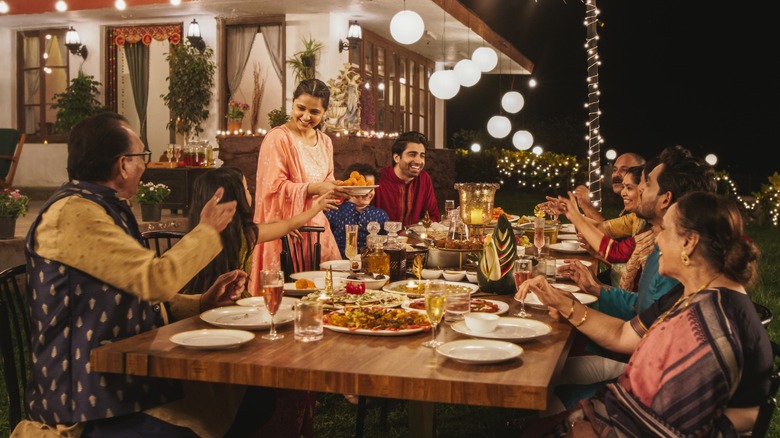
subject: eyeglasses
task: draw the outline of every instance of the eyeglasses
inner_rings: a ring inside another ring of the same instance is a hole
[[[152,153],[150,151],[146,151],[141,153],[127,154],[123,154],[121,155],[127,157],[142,156],[145,163],[149,163],[150,162]]]

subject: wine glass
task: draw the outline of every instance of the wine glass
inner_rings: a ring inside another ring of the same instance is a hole
[[[182,146],[178,144],[175,144],[173,148],[173,156],[177,163],[179,163],[181,159],[182,151]]]
[[[424,297],[426,313],[431,324],[432,340],[422,343],[423,347],[436,348],[443,343],[436,340],[436,329],[442,318],[445,310],[445,305],[446,299],[445,295],[446,289],[446,283],[442,280],[431,280],[426,283]]]
[[[168,144],[166,150],[166,156],[168,160],[169,165],[171,164],[173,156],[173,152],[174,146],[173,144]]]
[[[447,217],[448,221],[453,219],[451,213],[451,212],[455,207],[455,201],[453,200],[445,200],[445,210]]]
[[[518,291],[521,284],[532,277],[532,261],[527,259],[517,259],[514,264],[514,270],[513,274],[516,287]],[[522,318],[526,318],[530,317],[530,314],[526,312],[525,308],[524,299],[521,302],[521,310],[515,315]]]
[[[432,221],[428,211],[426,211],[421,221],[423,226],[425,227],[425,232],[427,238],[427,234],[428,236],[430,225],[431,227]]]
[[[262,270],[260,278],[262,290],[262,294],[266,308],[271,317],[271,325],[269,334],[261,336],[263,339],[276,340],[283,338],[284,335],[277,334],[275,324],[275,315],[280,306],[283,297],[284,287],[284,275],[282,271],[278,270]]]
[[[542,249],[545,244],[545,237],[544,233],[545,227],[545,222],[544,217],[534,217],[534,239],[533,241],[534,245],[537,249],[538,257],[541,261],[541,257]]]

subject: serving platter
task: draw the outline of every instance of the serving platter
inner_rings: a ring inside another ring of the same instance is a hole
[[[349,195],[354,196],[362,196],[367,194],[373,189],[374,189],[380,186],[376,185],[367,185],[365,186],[339,186],[339,189],[346,191]]]
[[[431,327],[426,317],[416,312],[411,312],[401,309],[391,309],[372,307],[366,308],[349,308],[328,313],[323,318],[323,327],[336,332],[372,336],[401,336],[418,333]],[[346,318],[348,313],[350,317]]]
[[[383,287],[382,290],[388,292],[404,294],[412,296],[421,296],[424,292],[424,288],[418,290],[411,285],[418,285],[417,280],[402,280],[393,282]],[[457,282],[445,281],[448,290],[455,288],[462,288],[472,294],[478,291],[479,289],[478,285],[465,282]]]
[[[502,301],[493,300],[478,298],[472,298],[471,301],[470,311],[473,312],[494,313],[500,315],[505,313],[509,310],[509,305]],[[419,298],[417,299],[405,301],[401,306],[403,309],[425,313],[424,298]],[[490,306],[487,308],[482,304],[487,302]]]
[[[471,364],[488,364],[504,362],[519,357],[523,352],[522,347],[508,342],[491,340],[481,340],[469,339],[448,342],[441,345],[436,349],[437,353],[448,358],[462,363]]]
[[[546,335],[552,331],[552,327],[547,323],[528,318],[508,317],[501,317],[495,330],[491,332],[484,333],[474,333],[466,326],[465,321],[459,321],[452,324],[451,327],[456,332],[466,335],[480,338],[501,340],[519,342],[533,340]]]
[[[175,344],[188,348],[202,350],[214,350],[236,348],[255,338],[255,334],[244,330],[222,329],[200,329],[174,334],[168,339]]]

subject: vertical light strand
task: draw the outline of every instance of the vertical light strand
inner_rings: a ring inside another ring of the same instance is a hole
[[[591,195],[591,203],[600,212],[602,208],[602,178],[600,148],[603,140],[600,134],[600,120],[599,97],[600,93],[598,81],[599,76],[598,69],[600,62],[598,51],[598,11],[595,4],[595,0],[585,0],[586,7],[584,24],[586,28],[586,38],[585,47],[587,55],[587,75],[588,101],[586,105],[588,112],[588,120],[586,124],[588,131],[587,139],[588,143],[588,184]]]

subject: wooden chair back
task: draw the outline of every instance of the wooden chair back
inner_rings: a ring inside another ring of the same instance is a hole
[[[5,128],[0,128],[0,187],[11,187],[12,185],[21,152],[26,138],[25,134],[15,129]]]
[[[320,237],[324,231],[324,227],[316,226],[304,226],[297,230],[302,236],[302,238],[298,238],[287,236],[282,237],[282,250],[280,254],[281,265],[286,281],[293,281],[290,276],[294,273],[304,271],[319,270],[321,252]]]
[[[9,403],[8,414],[8,422],[9,431],[13,430],[22,419],[27,418],[27,407],[24,401],[24,394],[27,383],[31,365],[30,346],[30,318],[26,295],[26,265],[22,264],[0,272],[0,350],[2,368]]]
[[[160,256],[173,246],[176,242],[182,238],[186,233],[177,231],[154,230],[150,231],[142,232],[143,241],[145,248],[154,249],[158,257]]]

